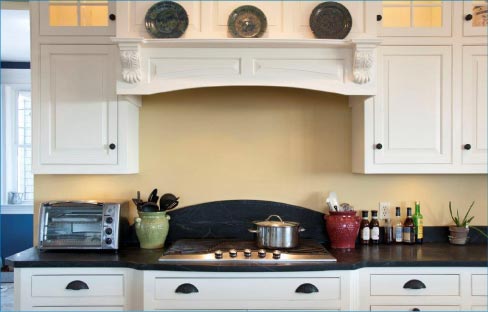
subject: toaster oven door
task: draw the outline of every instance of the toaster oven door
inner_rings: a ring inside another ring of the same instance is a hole
[[[75,205],[72,207],[66,206],[62,207],[48,206],[43,207],[43,215],[41,236],[41,248],[48,249],[102,249],[103,215],[103,206],[99,205],[95,205],[79,206]]]

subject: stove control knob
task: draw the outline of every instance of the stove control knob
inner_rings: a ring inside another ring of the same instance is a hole
[[[281,255],[281,251],[277,250],[276,250],[274,251],[273,252],[273,259],[280,259]]]
[[[223,252],[220,250],[216,250],[214,254],[215,254],[215,258],[218,259],[222,259],[223,257]]]
[[[265,258],[266,256],[266,251],[264,249],[260,249],[258,252],[259,259],[260,258]]]
[[[230,257],[233,258],[237,257],[237,251],[234,249],[230,249],[229,252]]]
[[[245,249],[244,252],[244,256],[247,258],[251,257],[251,250],[249,249]]]

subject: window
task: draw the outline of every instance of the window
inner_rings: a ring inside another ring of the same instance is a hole
[[[83,27],[98,26],[108,26],[108,1],[98,0],[50,0],[49,9],[49,26],[72,26],[74,27],[79,26]]]
[[[383,7],[383,27],[392,28],[416,28],[439,27],[443,27],[442,14],[442,1],[437,0],[431,1],[398,1],[382,1]]]
[[[2,193],[2,204],[29,204],[33,202],[32,148],[32,117],[31,94],[29,85],[13,84],[4,84],[2,87],[2,153]]]

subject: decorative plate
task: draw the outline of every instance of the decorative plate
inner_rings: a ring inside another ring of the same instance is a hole
[[[151,6],[147,12],[145,18],[145,25],[148,32],[151,36],[158,38],[176,38],[181,37],[188,27],[188,16],[184,8],[179,4],[172,1],[161,1]]]
[[[262,36],[266,30],[267,26],[267,20],[265,14],[258,8],[254,6],[249,5],[245,5],[237,8],[229,15],[228,24],[228,28],[230,32],[233,37],[248,38],[257,38]]]
[[[325,39],[344,39],[349,33],[352,27],[352,18],[346,7],[339,3],[335,2],[323,2],[315,7],[310,16],[310,27],[316,38]]]

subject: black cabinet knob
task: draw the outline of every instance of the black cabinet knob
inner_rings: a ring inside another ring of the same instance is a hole
[[[301,285],[296,289],[296,291],[294,292],[299,293],[308,294],[315,293],[319,292],[318,288],[314,285],[309,283],[306,283]]]
[[[76,281],[71,281],[66,287],[66,289],[71,290],[80,290],[89,289],[88,285],[84,282],[79,280],[74,280]]]
[[[414,279],[405,283],[403,287],[405,289],[425,289],[426,287],[426,285],[421,281]]]
[[[383,147],[384,146],[380,143],[379,143],[375,145],[376,149],[381,150]]]
[[[468,21],[472,20],[473,17],[472,14],[468,14],[465,16],[465,20]]]
[[[465,150],[470,150],[472,148],[471,144],[465,144],[464,147]]]
[[[376,19],[378,22],[382,20],[382,15],[378,15],[377,14]]]
[[[113,150],[117,147],[116,146],[114,143],[111,143],[109,146],[110,149]]]
[[[115,21],[116,19],[116,15],[115,14],[111,14],[110,13],[109,18],[111,21]]]
[[[422,311],[418,308],[413,308],[412,311]]]
[[[187,283],[179,285],[175,291],[175,293],[188,294],[194,293],[198,293],[199,291],[194,285],[189,283]]]

